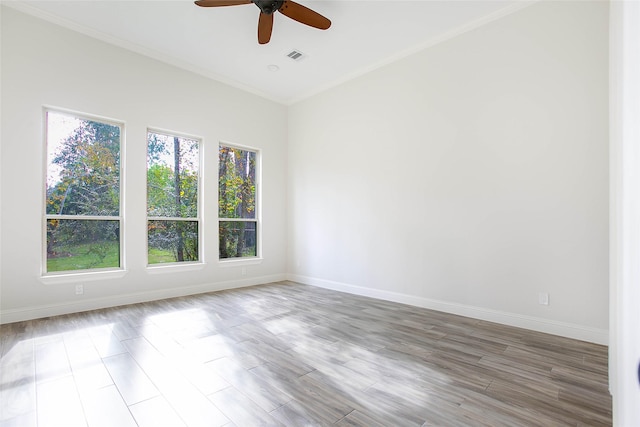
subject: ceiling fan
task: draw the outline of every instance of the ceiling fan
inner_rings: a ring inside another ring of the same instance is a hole
[[[277,11],[294,20],[312,27],[324,30],[329,28],[331,24],[330,20],[316,12],[306,7],[291,0],[196,0],[195,4],[202,7],[216,7],[240,5],[254,3],[260,10],[258,25],[258,40],[260,44],[266,44],[270,41],[273,25],[273,14]]]

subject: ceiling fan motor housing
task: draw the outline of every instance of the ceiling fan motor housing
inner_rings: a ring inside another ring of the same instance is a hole
[[[281,8],[284,3],[284,0],[253,0],[254,4],[259,7],[262,12],[269,15],[274,13]]]

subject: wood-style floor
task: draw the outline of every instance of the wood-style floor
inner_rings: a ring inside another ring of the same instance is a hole
[[[278,283],[10,324],[1,326],[0,426],[43,427],[105,426],[109,427],[282,426],[594,426],[611,425],[611,400],[608,392],[606,347],[398,304],[290,283]]]

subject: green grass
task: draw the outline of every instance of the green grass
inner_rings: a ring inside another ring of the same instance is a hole
[[[149,248],[148,255],[148,264],[169,263],[176,262],[176,258],[174,255],[173,251],[163,250],[155,248]]]
[[[47,260],[47,272],[54,272],[104,268],[119,268],[119,248],[117,242],[109,242],[107,243],[98,244],[92,243],[69,246],[55,248],[60,255]],[[150,248],[148,254],[148,264],[170,263],[177,262],[173,251]]]
[[[117,268],[120,266],[119,251],[119,244],[116,242],[104,242],[100,243],[91,243],[68,246],[57,247],[56,250],[60,255],[47,259],[47,272],[71,271],[78,270],[104,268]]]

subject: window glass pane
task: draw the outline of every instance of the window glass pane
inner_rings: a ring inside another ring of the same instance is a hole
[[[198,221],[193,221],[150,220],[148,223],[148,263],[152,264],[176,262],[191,261],[198,261]]]
[[[46,213],[50,215],[73,215],[118,216],[120,201],[120,127],[108,124],[49,111],[47,115],[47,156]]]
[[[256,222],[237,221],[220,221],[219,226],[220,258],[253,257],[257,256],[257,226]]]
[[[199,162],[199,146],[198,141],[181,137],[165,135],[149,132],[148,137],[147,204],[147,212],[149,216],[163,217],[198,218],[198,184]]]
[[[70,270],[76,270],[120,267],[120,233],[118,220],[83,220],[49,219],[47,223],[47,271],[52,272]]]
[[[256,160],[257,156],[255,152],[231,147],[220,146],[219,151],[219,218],[241,218],[252,219],[256,218]]]

